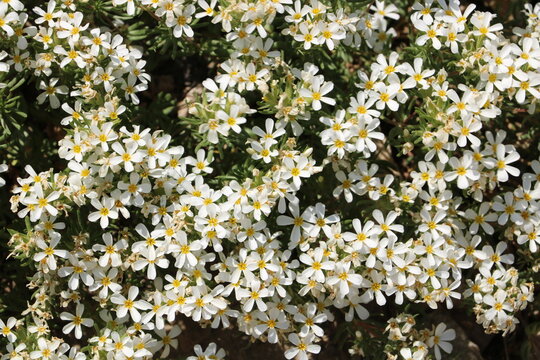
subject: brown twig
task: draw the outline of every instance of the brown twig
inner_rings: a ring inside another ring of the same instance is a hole
[[[161,20],[156,14],[149,10],[146,6],[139,4],[137,4],[138,7],[147,13],[156,20],[156,21],[161,22]]]

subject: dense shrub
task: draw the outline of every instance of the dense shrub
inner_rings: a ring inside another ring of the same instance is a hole
[[[540,239],[540,174],[537,103],[540,96],[540,6],[508,4],[503,18],[455,0],[412,2],[317,0],[143,0],[31,1],[5,0],[0,3],[0,148],[4,209],[0,218],[4,233],[0,328],[3,359],[126,359],[177,358],[182,326],[189,318],[204,328],[229,328],[280,348],[286,358],[306,359],[332,343],[350,356],[369,358],[438,359],[461,355],[466,348],[455,349],[456,328],[436,313],[467,316],[488,334],[525,333],[530,337],[512,348],[525,356],[539,356],[531,342],[538,329],[533,303]],[[233,345],[227,352],[212,342],[194,346],[192,359],[236,358]]]

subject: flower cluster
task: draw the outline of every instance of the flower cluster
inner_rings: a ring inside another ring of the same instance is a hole
[[[450,48],[452,53],[462,52],[462,58],[457,64],[461,71],[471,72],[476,71],[479,78],[474,90],[481,91],[478,95],[484,95],[484,100],[476,103],[475,96],[468,91],[466,84],[462,84],[461,95],[454,93],[443,94],[441,98],[449,97],[454,105],[448,109],[448,113],[457,113],[464,123],[469,120],[471,114],[492,118],[498,115],[496,106],[491,105],[498,96],[504,96],[515,99],[518,104],[528,105],[529,111],[534,112],[535,105],[540,95],[536,88],[540,82],[538,69],[539,43],[535,31],[538,21],[536,14],[530,6],[525,9],[528,15],[528,27],[513,29],[513,34],[518,37],[516,43],[502,36],[503,25],[499,23],[492,24],[496,15],[486,12],[473,12],[475,5],[470,5],[462,12],[457,3],[450,2],[449,6],[439,8],[431,6],[432,0],[425,5],[415,4],[416,12],[411,16],[414,26],[423,33],[415,42],[420,45],[430,45],[437,50],[444,46]],[[478,141],[472,140],[466,134],[462,134],[472,145],[479,146]],[[470,133],[481,129],[474,125]],[[441,88],[444,92],[446,83],[442,82]],[[464,146],[467,140],[462,140],[460,146]]]
[[[420,359],[424,358],[428,350],[432,348],[437,358],[441,358],[441,350],[447,353],[451,353],[453,348],[451,341],[456,338],[456,332],[452,329],[448,329],[444,323],[439,323],[436,327],[419,330],[415,327],[416,323],[414,316],[404,313],[388,320],[388,325],[385,330],[388,334],[388,339],[393,343],[399,344],[397,350],[403,359]],[[354,348],[349,352],[354,353]]]
[[[293,7],[288,5],[285,9],[288,14],[285,18],[286,23],[290,23],[289,27],[283,30],[283,34],[293,36],[295,40],[303,43],[303,47],[306,51],[314,45],[325,45],[329,50],[333,50],[342,40],[345,45],[358,47],[364,39],[370,48],[380,51],[391,36],[395,36],[395,30],[389,27],[386,18],[395,20],[399,18],[397,6],[387,5],[382,1],[376,1],[369,8],[373,13],[368,11],[348,13],[343,9],[338,9],[334,12],[321,2],[317,0],[312,0],[308,5],[296,0]]]
[[[88,24],[84,23],[84,14],[77,11],[73,2],[59,2],[51,0],[43,7],[36,7],[30,13],[25,11],[22,3],[15,1],[8,1],[0,13],[1,27],[13,49],[3,64],[7,69],[12,68],[17,72],[32,72],[34,80],[42,91],[36,99],[40,103],[47,101],[53,109],[60,107],[60,99],[69,96],[87,101],[108,96],[122,96],[135,104],[139,103],[137,93],[146,90],[149,77],[144,71],[145,61],[141,59],[142,53],[136,49],[125,46],[122,36],[96,28],[90,29]],[[70,69],[77,74],[75,78],[61,80],[61,72]],[[73,110],[68,103],[63,102],[61,106],[78,120],[77,107]],[[31,13],[34,18],[32,26],[28,21]],[[67,120],[62,125],[67,125]]]
[[[230,51],[216,75],[201,82],[202,94],[191,102],[183,124],[193,133],[183,140],[131,120],[130,114],[140,102],[137,93],[146,90],[151,76],[145,72],[145,50],[128,43],[112,29],[93,27],[73,1],[53,1],[29,11],[17,0],[0,2],[0,31],[9,45],[0,70],[14,77],[27,73],[40,91],[37,103],[64,110],[61,121],[65,131],[58,143],[58,156],[67,165],[62,171],[38,171],[28,164],[11,189],[10,210],[23,220],[25,227],[11,230],[10,253],[34,271],[27,285],[34,294],[22,316],[0,320],[1,334],[7,342],[4,359],[142,359],[174,357],[182,330],[179,323],[188,318],[212,329],[233,327],[259,341],[284,344],[286,359],[305,359],[320,352],[328,328],[343,317],[351,327],[375,314],[388,302],[431,310],[469,305],[486,332],[512,332],[519,322],[516,314],[533,301],[534,284],[520,274],[517,256],[536,254],[540,240],[540,159],[527,164],[509,132],[499,128],[497,120],[513,105],[535,115],[540,83],[540,6],[526,6],[527,27],[513,29],[514,37],[506,38],[493,14],[461,6],[456,0],[413,4],[410,18],[413,47],[383,52],[395,30],[388,25],[400,18],[398,7],[377,1],[362,9],[351,7],[335,9],[318,0],[233,1],[113,0],[112,4],[133,17],[146,12],[170,29],[174,38],[192,38],[199,21],[207,26],[219,23]],[[413,315],[401,314],[386,321],[392,356],[407,359],[440,359],[452,350],[456,333],[442,322],[417,331]],[[370,53],[369,66],[354,72],[355,92],[338,88],[324,65],[303,58],[300,65],[289,60],[275,45],[286,41],[303,55],[359,49]],[[193,359],[223,359],[225,351],[213,344],[195,346]],[[228,168],[227,152],[244,155],[244,163]],[[351,352],[364,354],[361,333]],[[66,335],[64,340],[51,335],[59,331]],[[384,157],[396,147],[398,156]]]
[[[331,51],[342,41],[347,45],[359,46],[364,38],[370,48],[380,51],[388,38],[395,35],[395,31],[388,27],[388,19],[398,20],[397,6],[388,5],[383,1],[376,1],[366,10],[351,12],[343,8],[333,9],[322,2],[317,0],[306,1],[280,0],[257,2],[255,3],[243,0],[226,2],[218,4],[217,0],[200,0],[196,1],[176,0],[161,1],[147,0],[113,0],[113,5],[120,6],[126,4],[127,15],[134,15],[138,9],[149,12],[171,29],[174,37],[194,37],[194,32],[191,26],[199,19],[210,17],[213,24],[221,24],[222,30],[227,33],[227,40],[234,41],[240,56],[256,51],[261,53],[268,52],[273,43],[272,39],[264,40],[269,37],[268,29],[280,20],[284,20],[289,25],[281,30],[283,34],[292,36],[296,41],[301,42],[306,50],[315,45],[326,45]]]

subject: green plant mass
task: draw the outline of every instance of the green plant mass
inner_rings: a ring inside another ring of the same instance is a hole
[[[0,360],[292,359],[438,360],[443,359],[540,359],[540,304],[538,300],[540,227],[540,6],[518,1],[380,0],[1,0],[0,5],[0,349]]]

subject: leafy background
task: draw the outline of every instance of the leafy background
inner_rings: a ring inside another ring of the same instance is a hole
[[[220,28],[206,21],[194,24],[194,39],[175,39],[164,25],[158,25],[149,12],[132,18],[106,0],[97,0],[78,3],[79,10],[84,12],[92,27],[107,26],[123,36],[128,43],[145,49],[146,70],[153,76],[150,87],[141,97],[140,107],[131,106],[123,120],[124,124],[137,124],[154,129],[161,129],[172,135],[174,144],[193,150],[201,141],[196,132],[197,128],[189,118],[187,111],[189,102],[194,101],[202,90],[202,81],[215,75],[221,62],[227,59],[232,48],[223,38]],[[0,192],[0,317],[19,316],[27,307],[32,292],[25,286],[33,273],[32,267],[17,259],[10,258],[7,243],[10,237],[7,229],[23,230],[27,225],[9,210],[9,189],[16,184],[17,177],[25,176],[24,165],[31,165],[37,172],[52,168],[55,172],[62,171],[67,165],[57,157],[57,142],[65,136],[60,121],[65,115],[61,110],[52,110],[36,103],[37,85],[30,73],[0,74],[0,81],[8,84],[0,93],[0,158],[10,166],[7,174],[2,174],[8,183]],[[348,350],[355,340],[363,345],[366,359],[381,359],[386,336],[383,332],[386,319],[403,311],[414,313],[428,322],[444,321],[457,330],[458,338],[454,343],[455,350],[451,357],[463,359],[540,359],[540,301],[536,301],[518,316],[521,324],[515,332],[505,337],[485,334],[481,326],[475,323],[473,314],[458,302],[452,311],[441,309],[434,311],[419,305],[397,306],[390,301],[383,307],[371,306],[369,320],[348,323],[338,314],[334,323],[328,324],[319,359],[349,359]],[[332,80],[339,91],[337,102],[348,100],[349,93],[354,93],[355,74],[357,69],[366,69],[373,60],[373,53],[340,47],[333,53],[322,47],[310,50],[308,58],[300,47],[291,45],[291,38],[278,35],[273,48],[281,50],[288,63],[301,68],[306,59],[320,66],[326,77]],[[282,359],[282,350],[276,345],[264,344],[234,330],[205,329],[190,320],[181,320],[184,331],[180,336],[179,358],[192,353],[193,345],[214,342],[226,349],[230,359],[268,359]],[[538,158],[538,121],[524,112],[509,108],[492,125],[494,129],[507,129],[520,153],[528,159]],[[244,162],[245,156],[236,146],[246,140],[241,138],[223,143],[216,152],[214,166],[218,175],[225,169],[239,178],[250,176],[251,169]],[[474,1],[478,9],[496,13],[507,29],[524,24],[523,1]],[[302,188],[300,199],[313,204],[313,194],[330,207],[339,205],[332,199],[331,190],[337,184],[330,168]],[[389,46],[402,51],[403,60],[413,59],[415,51],[408,48],[411,36],[406,11],[413,1],[400,0],[394,2],[401,10],[401,18],[394,26],[398,33]],[[411,170],[410,165],[417,162],[414,158],[402,156],[395,148],[387,148],[377,158],[405,177]],[[394,130],[396,124],[405,123],[416,114],[413,107],[385,119],[382,127],[393,145],[399,145],[399,134]],[[523,253],[517,265],[523,275],[538,283],[539,257]],[[312,120],[309,128],[299,140],[306,145],[320,143],[317,134],[319,122]],[[364,7],[372,1],[334,1],[324,1],[337,7],[347,3],[352,6]],[[363,205],[356,201],[352,204],[339,203],[341,213],[350,214]],[[250,118],[250,124],[263,124],[265,115]],[[29,10],[42,1],[28,0],[24,4]],[[318,161],[325,157],[325,149],[314,155]],[[61,324],[50,324],[59,337]],[[249,99],[251,107],[257,107],[257,98]],[[0,38],[0,49],[8,49]],[[436,54],[429,54],[436,65]],[[217,177],[213,180],[218,183],[224,180]]]

